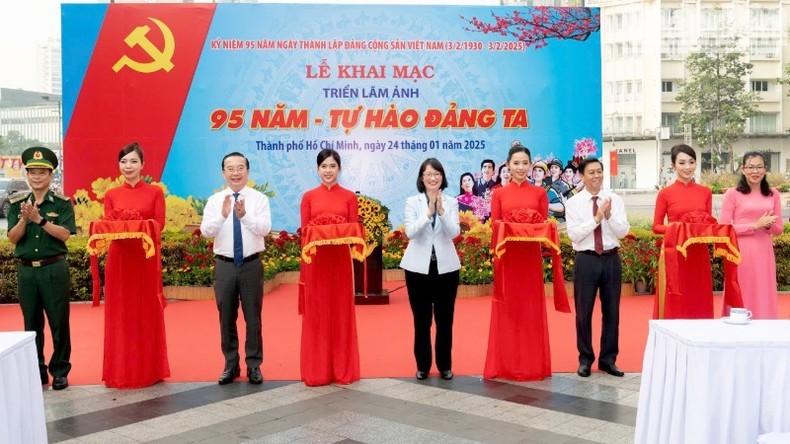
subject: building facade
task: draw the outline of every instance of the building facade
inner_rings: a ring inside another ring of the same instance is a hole
[[[744,54],[744,60],[754,64],[751,74],[743,87],[759,94],[761,100],[755,102],[759,112],[746,123],[746,134],[734,145],[735,166],[744,152],[753,150],[763,152],[771,172],[790,173],[790,113],[785,112],[790,104],[785,88],[780,82],[789,53],[784,44],[790,10],[783,2],[747,0],[720,2],[698,0],[686,1],[613,1],[587,2],[587,6],[601,8],[602,30],[602,82],[604,145],[604,158],[609,159],[609,151],[617,152],[618,170],[625,173],[611,180],[611,186],[640,189],[654,188],[672,180],[669,149],[677,143],[690,143],[701,154],[700,169],[711,168],[709,149],[697,146],[694,135],[680,124],[681,105],[676,99],[681,81],[686,78],[685,59],[688,54],[699,50],[700,45],[713,45],[737,39],[738,50]]]

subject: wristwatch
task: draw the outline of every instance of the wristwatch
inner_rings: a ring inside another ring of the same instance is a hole
[[[37,224],[42,227],[46,225],[48,222],[48,220],[42,217],[42,220]]]

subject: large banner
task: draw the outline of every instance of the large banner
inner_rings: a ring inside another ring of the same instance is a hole
[[[379,199],[390,208],[394,226],[402,221],[404,200],[416,191],[417,170],[424,159],[436,156],[446,168],[450,195],[462,194],[462,174],[469,172],[478,184],[494,184],[511,145],[519,141],[546,165],[530,177],[548,189],[553,181],[558,194],[574,186],[572,163],[597,151],[601,144],[600,23],[598,10],[583,8],[255,4],[183,5],[83,5],[62,5],[66,193],[88,189],[97,177],[118,177],[117,152],[126,144],[137,140],[145,150],[145,173],[164,182],[173,195],[206,197],[222,187],[221,158],[236,150],[250,158],[250,178],[277,194],[271,200],[274,227],[291,231],[298,227],[301,193],[320,184],[316,171],[316,155],[322,148],[333,148],[342,155],[341,183],[344,187]],[[482,187],[472,192],[480,202],[491,197]]]

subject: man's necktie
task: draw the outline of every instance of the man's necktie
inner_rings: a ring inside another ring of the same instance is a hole
[[[235,266],[241,266],[243,263],[243,248],[242,237],[241,224],[240,220],[237,216],[235,210],[234,212],[232,208],[233,218],[233,249],[234,255],[233,257]],[[233,193],[234,199],[234,204],[238,199],[240,193]]]
[[[594,243],[595,253],[599,254],[603,253],[603,249],[602,228],[600,222],[594,230]],[[598,196],[592,196],[593,202],[592,209],[594,218],[597,214],[598,210],[598,203],[597,205]]]

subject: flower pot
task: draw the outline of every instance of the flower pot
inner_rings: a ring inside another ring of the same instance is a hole
[[[648,293],[647,286],[646,282],[640,280],[634,283],[634,292],[637,294],[646,294]]]
[[[213,300],[215,297],[213,286],[164,286],[163,288],[164,294],[166,299],[189,300]]]
[[[476,285],[459,285],[457,292],[457,298],[467,298],[487,296],[493,294],[493,284],[480,284]]]
[[[387,269],[383,271],[383,280],[387,282],[392,281],[405,281],[405,273],[403,269]]]
[[[185,224],[182,230],[183,230],[184,233],[192,235],[195,231],[200,229],[200,224]]]

